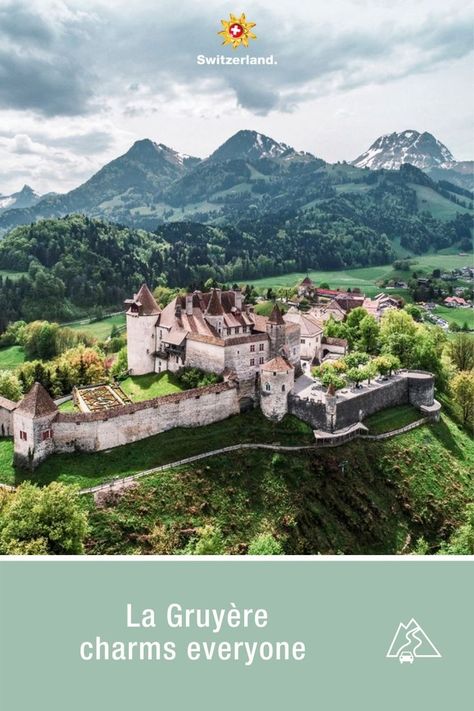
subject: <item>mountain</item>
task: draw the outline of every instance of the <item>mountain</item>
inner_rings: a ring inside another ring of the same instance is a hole
[[[402,651],[411,651],[415,657],[421,658],[440,657],[440,653],[415,619],[413,618],[406,624],[400,623],[386,656],[389,658],[398,658]]]
[[[474,161],[456,161],[448,148],[431,134],[427,132],[420,133],[414,130],[406,130],[399,133],[394,133],[381,136],[372,144],[368,150],[352,161],[352,165],[361,168],[396,170],[404,164],[409,163],[426,172],[435,179],[447,180],[463,188],[472,189],[473,185]]]
[[[161,196],[165,188],[184,175],[194,166],[199,163],[200,159],[180,153],[162,144],[158,144],[148,139],[135,142],[126,153],[107,164],[82,185],[65,194],[59,195],[54,193],[30,205],[24,205],[25,209],[5,212],[0,226],[15,226],[42,218],[60,216],[74,212],[80,212],[93,216],[103,216],[111,219],[115,216],[129,218],[133,208],[149,207],[151,203]]]
[[[399,170],[367,170],[346,163],[331,165],[309,153],[299,152],[290,146],[257,132],[246,130],[234,134],[205,160],[184,155],[162,144],[146,139],[135,142],[127,152],[104,166],[86,182],[68,193],[47,195],[31,206],[4,210],[0,217],[0,237],[14,227],[44,218],[59,217],[75,213],[154,231],[161,224],[187,221],[204,224],[237,226],[249,220],[250,225],[263,218],[267,224],[285,222],[284,215],[301,217],[299,224],[311,229],[320,221],[330,226],[337,219],[355,221],[377,231],[382,225],[376,216],[384,202],[389,213],[389,202],[397,202],[397,209],[383,229],[391,240],[392,231],[397,230],[399,239],[403,238],[413,214],[427,212],[436,218],[447,222],[466,212],[472,215],[472,193],[451,183],[448,172],[437,182],[411,164],[402,164]],[[433,230],[423,229],[413,239],[421,250]]]
[[[257,161],[264,158],[287,158],[296,156],[297,152],[291,147],[284,143],[280,143],[269,137],[255,131],[247,130],[240,130],[217,149],[207,160],[214,162],[219,162],[227,160],[235,160],[239,159],[247,161]]]
[[[407,130],[400,133],[394,133],[381,136],[374,142],[366,152],[362,154],[351,163],[355,166],[362,168],[367,167],[373,169],[399,169],[402,164],[409,163],[423,170],[439,166],[445,163],[455,161],[449,150],[431,134],[427,132],[421,134],[417,131]]]
[[[29,208],[37,204],[41,197],[29,186],[25,184],[20,191],[7,196],[0,195],[0,214],[9,209]]]

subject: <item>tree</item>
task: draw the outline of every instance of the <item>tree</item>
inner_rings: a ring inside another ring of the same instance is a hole
[[[263,533],[254,537],[250,542],[248,550],[248,555],[282,555],[284,551],[281,543],[274,538],[270,533]]]
[[[26,326],[24,330],[23,341],[23,345],[27,360],[39,359],[44,360],[49,360],[53,358],[58,354],[57,347],[57,336],[59,328],[58,324],[50,323],[47,321],[34,321]]]
[[[346,324],[342,322],[336,320],[331,316],[326,322],[324,326],[324,335],[329,337],[348,339],[348,330]]]
[[[365,351],[370,354],[375,354],[378,350],[378,345],[380,330],[380,328],[374,316],[368,314],[361,320],[359,330],[359,337],[356,346],[360,349]]]
[[[128,368],[128,363],[127,348],[123,347],[118,353],[117,358],[112,368],[112,375],[115,377],[120,377],[126,375]]]
[[[326,362],[312,370],[312,374],[316,377],[320,379],[321,383],[326,387],[333,385],[336,390],[343,388],[346,384],[346,381],[342,374],[346,371],[346,364],[342,361],[334,361],[332,362]]]
[[[369,355],[366,353],[358,351],[354,351],[344,357],[344,361],[348,368],[355,368],[361,365],[365,365],[369,360]]]
[[[460,371],[466,371],[474,368],[474,339],[467,334],[463,333],[458,333],[449,345],[449,355],[455,366]]]
[[[15,374],[10,371],[1,370],[0,373],[0,396],[15,402],[21,399],[22,395],[22,391],[19,379]]]
[[[412,367],[413,353],[415,346],[418,329],[422,327],[417,325],[410,315],[402,310],[390,309],[382,316],[380,330],[380,339],[383,353],[391,354],[398,357],[403,367]]]
[[[80,554],[84,552],[84,541],[88,528],[88,517],[75,488],[55,482],[46,487],[40,488],[29,482],[24,482],[13,492],[9,492],[0,499],[0,554],[28,554],[37,553],[53,555]]]
[[[364,368],[352,367],[347,372],[347,378],[355,384],[356,389],[360,387],[360,383],[367,379],[367,373]]]
[[[346,318],[345,323],[347,330],[349,343],[351,347],[360,339],[361,333],[361,323],[368,315],[367,311],[361,307],[357,307],[350,311]]]
[[[474,370],[468,371],[460,371],[452,380],[450,384],[454,399],[461,410],[464,425],[471,424],[474,420]]]
[[[413,304],[405,304],[404,309],[415,321],[420,322],[422,321],[422,313],[421,309],[417,306]]]

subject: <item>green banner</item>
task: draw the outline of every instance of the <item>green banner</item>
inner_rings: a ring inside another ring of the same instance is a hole
[[[0,707],[9,711],[46,710],[51,711],[157,709],[212,711],[312,709],[377,711],[460,708],[469,703],[474,656],[474,566],[471,560],[407,561],[226,561],[205,561],[1,561],[0,566]]]

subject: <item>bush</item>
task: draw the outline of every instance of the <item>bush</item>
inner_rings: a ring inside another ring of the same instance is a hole
[[[283,555],[283,548],[280,542],[275,539],[271,534],[267,533],[265,534],[260,534],[254,537],[249,544],[248,553],[250,555]]]
[[[83,542],[88,531],[88,515],[83,509],[75,488],[55,482],[44,488],[40,488],[26,481],[13,492],[3,493],[0,499],[0,554],[47,554],[51,555],[82,554],[84,550]]]
[[[176,375],[178,381],[181,387],[185,389],[192,389],[214,384],[222,381],[222,376],[217,375],[214,373],[208,373],[196,368],[185,367],[179,370]]]

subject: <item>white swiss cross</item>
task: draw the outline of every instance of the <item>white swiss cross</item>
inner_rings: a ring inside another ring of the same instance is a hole
[[[241,34],[242,30],[240,26],[241,25],[235,24],[231,26],[230,29],[231,34],[235,37]]]

